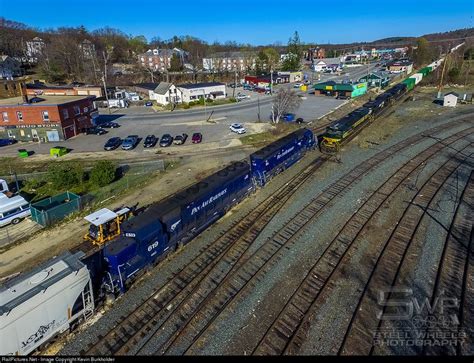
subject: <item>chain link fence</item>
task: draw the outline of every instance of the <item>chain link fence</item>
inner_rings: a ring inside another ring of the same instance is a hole
[[[166,163],[164,160],[151,160],[153,161],[129,162],[125,162],[117,164],[117,173],[118,179],[109,185],[82,195],[80,199],[81,211],[75,213],[71,216],[67,216],[62,220],[75,216],[80,213],[97,208],[103,208],[105,203],[113,199],[119,198],[131,188],[138,189],[157,173],[165,171]],[[7,247],[12,244],[27,238],[44,227],[28,218],[16,225],[8,225],[0,228],[0,252]],[[29,180],[44,180],[47,176],[47,171],[27,174],[8,175],[0,176],[0,179],[6,180],[12,187],[12,189],[16,189],[16,181],[20,186]],[[92,168],[85,168],[86,172]]]

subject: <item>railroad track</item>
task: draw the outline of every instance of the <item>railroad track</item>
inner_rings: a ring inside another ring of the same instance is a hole
[[[179,354],[184,353],[197,341],[204,331],[208,330],[214,321],[231,301],[246,296],[243,292],[257,283],[281,257],[285,250],[290,248],[312,220],[317,217],[320,213],[335,197],[343,194],[358,180],[366,173],[377,166],[384,160],[394,153],[399,151],[422,138],[422,134],[418,134],[378,154],[347,174],[337,182],[325,189],[320,195],[313,199],[293,218],[248,259],[247,263],[225,278],[217,289],[207,292],[207,298],[190,299],[186,306],[186,310],[182,313],[160,326],[160,337],[154,337],[161,342],[154,342],[155,354]]]
[[[210,271],[224,255],[225,251],[230,251],[223,246],[219,249],[213,249],[214,253],[204,251],[200,253],[206,258],[199,258],[196,260],[201,261],[186,267],[181,271],[171,280],[166,283],[160,290],[144,303],[134,312],[129,317],[123,317],[121,322],[114,329],[110,331],[103,337],[99,337],[99,341],[88,347],[87,351],[82,351],[81,354],[112,354],[119,351],[124,353],[130,351],[132,346],[155,328],[150,327],[157,324],[156,316],[166,308],[170,306],[169,302],[178,296],[195,289],[203,278],[197,278],[197,276],[207,275]],[[381,161],[405,147],[423,138],[423,132],[408,139],[404,142],[396,145],[389,151],[382,152],[369,164],[365,166],[375,167]],[[441,126],[428,130],[431,132],[438,132],[464,121],[460,120],[448,126]],[[346,178],[352,181],[358,174],[359,178],[363,173],[360,170],[356,173],[349,173]],[[245,226],[240,225],[240,231],[235,231],[234,241],[249,226]],[[249,213],[247,220],[254,221],[259,218],[257,213]],[[345,189],[347,184],[340,184],[337,187]],[[336,195],[339,193],[333,190],[332,194]],[[265,206],[262,203],[260,211]],[[331,191],[328,191],[328,195],[331,196]],[[150,322],[150,324],[144,324],[144,322]],[[231,242],[225,246],[229,247]],[[181,300],[183,296],[179,296]],[[130,344],[126,343],[130,340]]]
[[[448,232],[436,278],[431,299],[431,306],[434,306],[435,300],[443,296],[457,299],[459,306],[453,306],[449,305],[444,307],[441,316],[439,309],[428,316],[428,321],[433,321],[438,322],[434,328],[429,329],[430,333],[434,333],[437,336],[443,336],[444,333],[449,332],[449,337],[456,337],[460,330],[460,323],[462,320],[462,314],[466,283],[468,278],[466,273],[469,260],[469,255],[472,248],[472,238],[474,218],[474,171],[473,171],[463,191]],[[433,344],[424,346],[423,354],[434,355],[453,355],[460,354],[461,350],[460,341],[453,341],[456,345],[448,345],[442,346]],[[445,327],[441,323],[446,317],[449,319]]]
[[[461,137],[468,135],[473,132],[473,128],[458,133],[446,139],[441,143],[432,145],[400,167],[390,178],[374,191],[350,218],[314,264],[287,302],[278,316],[254,349],[253,354],[260,355],[295,354],[305,339],[305,335],[310,325],[309,320],[316,307],[315,302],[323,289],[328,289],[334,272],[339,266],[367,224],[399,187],[405,181],[422,167],[427,160],[440,151],[447,148]]]
[[[151,331],[163,315],[172,313],[180,304],[179,300],[188,294],[192,293],[205,277],[209,277],[210,273],[220,263],[224,263],[227,269],[231,268],[244,254],[247,249],[273,217],[286,203],[301,185],[309,179],[324,162],[327,158],[317,157],[313,163],[283,186],[281,190],[264,201],[254,210],[250,212],[241,220],[232,224],[218,239],[209,244],[209,248],[204,248],[194,263],[183,268],[158,291],[145,301],[127,317],[123,317],[118,325],[104,336],[99,336],[99,340],[80,354],[94,355],[105,354],[127,353],[131,348],[136,347],[140,340]],[[174,306],[173,310],[169,307],[172,301]],[[213,276],[217,280],[220,276]]]
[[[458,155],[457,159],[449,161],[426,182],[409,204],[402,217],[383,247],[371,272],[367,283],[353,315],[339,350],[339,354],[356,354],[367,355],[372,353],[374,348],[374,333],[381,323],[377,316],[377,296],[379,291],[387,291],[387,289],[394,288],[408,249],[411,244],[422,219],[435,197],[441,189],[446,181],[462,164],[470,156],[464,155]],[[390,299],[390,294],[387,294],[387,299]]]

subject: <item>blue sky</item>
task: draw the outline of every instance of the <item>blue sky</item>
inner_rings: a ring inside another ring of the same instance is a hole
[[[312,1],[252,0],[212,1],[208,0],[186,1],[143,0],[139,1],[105,0],[0,0],[0,16],[44,29],[61,26],[76,26],[83,25],[90,30],[106,26],[117,28],[128,34],[137,35],[145,35],[149,41],[154,35],[166,40],[174,35],[192,35],[210,42],[232,40],[239,42],[252,44],[287,43],[289,37],[298,29],[302,42],[335,43],[362,41],[369,41],[392,36],[417,36],[428,33],[445,31],[474,26],[474,0],[447,0],[399,0],[391,1],[377,0]]]

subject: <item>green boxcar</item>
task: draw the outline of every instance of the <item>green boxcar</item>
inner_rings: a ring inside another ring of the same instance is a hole
[[[31,216],[33,220],[43,226],[49,226],[62,219],[73,212],[80,209],[80,196],[68,191],[52,197],[47,198],[31,204]]]
[[[415,87],[415,83],[416,83],[414,78],[408,78],[404,80],[401,82],[407,85],[407,91],[411,90]]]
[[[423,74],[423,78],[424,77],[430,73],[431,73],[431,67],[425,67],[421,69],[419,69],[421,70],[418,72]]]

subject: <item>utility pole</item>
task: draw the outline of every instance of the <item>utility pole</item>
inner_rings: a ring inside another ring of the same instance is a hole
[[[270,94],[273,95],[273,70],[271,66],[270,71]]]
[[[237,71],[235,68],[234,77],[234,84],[232,97],[235,98],[235,92],[237,81]]]
[[[207,123],[207,109],[206,102],[205,89],[203,89],[203,98],[204,102],[205,114],[205,119]]]
[[[260,96],[259,98],[259,93],[257,94],[258,108],[258,122],[261,122],[260,113],[260,105],[259,100]]]
[[[441,93],[443,81],[444,74],[446,65],[448,61],[449,53],[451,48],[451,44],[449,44],[448,50],[445,57],[442,70],[440,82],[438,87],[438,91],[437,98],[440,99],[441,97]]]
[[[104,73],[102,77],[104,88],[105,95],[107,103],[107,106],[109,114],[111,114],[109,101],[107,89],[106,83],[107,69],[107,58],[105,52],[106,51],[103,51],[104,63]]]

